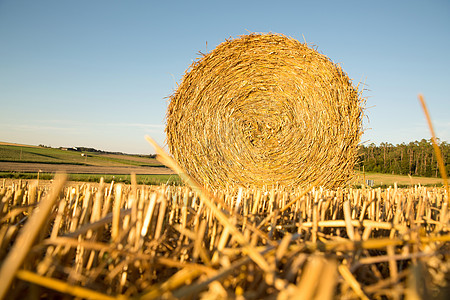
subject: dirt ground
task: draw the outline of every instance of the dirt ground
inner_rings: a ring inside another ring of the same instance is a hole
[[[174,174],[171,170],[165,167],[148,167],[126,166],[92,166],[61,164],[26,163],[8,162],[0,162],[0,171],[5,172],[28,172],[35,173],[39,172],[47,173],[62,172],[74,174],[128,174],[132,173],[139,174],[153,175]]]

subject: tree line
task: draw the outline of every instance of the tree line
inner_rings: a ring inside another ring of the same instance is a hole
[[[382,143],[378,146],[373,143],[367,146],[362,145],[359,149],[359,160],[358,167],[361,171],[370,172],[386,173],[404,175],[411,175],[433,177],[441,177],[436,157],[431,140],[422,139],[421,141],[416,141],[405,144],[405,143],[394,145],[390,143]],[[440,148],[446,168],[448,177],[450,162],[450,144],[444,141],[442,142],[438,140],[438,144]]]
[[[88,152],[106,154],[125,155],[130,155],[147,158],[156,158],[156,154],[151,154],[147,155],[141,154],[129,154],[121,152],[116,152],[100,150],[94,148],[88,147],[59,147],[60,150],[72,151],[81,152]],[[41,147],[50,148],[52,147],[41,145],[38,145]]]

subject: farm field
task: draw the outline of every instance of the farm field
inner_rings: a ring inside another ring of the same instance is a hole
[[[111,171],[152,168],[169,172],[149,179],[146,174],[124,175],[100,173],[59,175],[53,180],[3,179],[0,183],[0,274],[4,279],[0,285],[0,294],[11,300],[45,296],[52,298],[71,297],[101,299],[227,299],[289,299],[298,296],[308,299],[401,299],[408,295],[424,298],[446,299],[449,294],[450,258],[449,254],[450,230],[448,196],[439,179],[369,173],[359,174],[360,184],[365,179],[375,180],[375,185],[391,186],[387,189],[380,187],[350,188],[334,190],[318,188],[276,188],[252,189],[232,188],[212,194],[184,175],[190,186],[180,185],[180,178],[166,167],[119,165],[127,156],[112,154],[107,157],[109,165],[64,164],[64,155],[50,148],[46,158],[59,159],[58,163],[24,163],[9,161],[3,163],[59,167],[71,166],[75,172],[85,167]],[[131,157],[136,164],[148,164],[147,158]],[[40,175],[51,177],[55,175],[51,172]],[[409,189],[399,187],[413,184]]]
[[[63,150],[55,148],[50,148],[22,145],[18,145],[2,142],[4,143],[0,143],[0,162],[32,163],[61,164],[92,166],[107,166],[105,167],[120,166],[149,167],[160,167],[162,166],[157,160],[153,158],[135,155],[124,155],[97,152],[79,151]]]
[[[440,178],[425,177],[413,176],[398,175],[377,173],[366,173],[363,175],[362,173],[358,173],[358,177],[357,184],[360,185],[364,182],[364,178],[367,180],[374,180],[374,187],[381,186],[394,186],[395,182],[400,186],[426,185],[433,186],[431,185],[442,186],[444,181]]]
[[[63,172],[71,174],[129,174],[133,173],[138,174],[165,175],[174,173],[159,163],[156,159],[144,156],[90,152],[82,152],[32,146],[18,145],[14,145],[3,143],[0,146],[0,172],[9,173],[48,173]]]
[[[141,174],[172,174],[172,172],[167,168],[161,166],[155,167],[145,167],[121,165],[122,166],[112,165],[108,166],[88,165],[58,164],[35,163],[7,162],[0,162],[0,171],[5,172],[12,172],[35,173],[39,171],[45,173],[64,172],[74,174],[78,173],[83,174],[128,174],[132,173]]]
[[[268,190],[232,189],[214,196],[193,183],[190,187],[105,184],[66,183],[61,175],[49,186],[35,186],[32,182],[16,181],[0,186],[1,209],[0,214],[0,293],[9,299],[74,297],[96,299],[283,299],[401,299],[446,299],[449,294],[450,258],[449,254],[450,230],[447,195],[444,189],[431,187],[327,190],[322,189]]]
[[[68,173],[71,180],[80,181],[99,181],[102,176],[109,183],[113,178],[127,178],[125,182],[130,182],[130,173],[137,174],[138,181],[143,184],[163,180],[176,178],[173,182],[179,182],[178,176],[153,158],[133,155],[87,152],[87,158],[82,156],[80,152],[68,151],[51,148],[45,148],[36,146],[22,145],[0,142],[0,178],[36,178],[39,171],[44,178],[50,179],[56,171]],[[365,173],[365,180],[374,180],[374,186],[393,186],[396,182],[399,186],[430,185],[442,185],[442,179],[423,177],[398,175],[375,173]],[[359,186],[364,182],[364,175],[360,173],[355,184]],[[119,174],[121,177],[114,176]]]
[[[73,185],[88,183],[93,186],[98,186],[102,178],[105,183],[116,183],[130,184],[132,176],[131,174],[67,174],[68,182]],[[137,185],[152,185],[169,184],[182,185],[181,180],[177,174],[153,174],[149,175],[145,174],[137,174],[135,176]],[[20,180],[37,181],[37,173],[8,173],[0,172],[0,184],[9,185]],[[51,185],[53,181],[55,174],[51,173],[43,173],[39,175],[38,186],[42,187]]]

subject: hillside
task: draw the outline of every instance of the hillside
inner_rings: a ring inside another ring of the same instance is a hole
[[[123,154],[113,154],[101,151],[80,151],[66,150],[55,148],[21,145],[8,145],[3,142],[0,146],[0,161],[5,162],[39,163],[56,164],[90,165],[95,166],[118,166],[129,165],[136,166],[157,167],[162,165],[157,160],[148,156],[143,156]]]
[[[93,149],[90,151],[80,151],[43,147],[0,143],[0,171],[9,172],[44,172],[53,173],[59,171],[63,171],[69,173],[86,173],[109,174],[128,174],[132,173],[141,174],[169,174],[172,172],[161,164],[154,158],[149,156],[112,153],[105,152]]]

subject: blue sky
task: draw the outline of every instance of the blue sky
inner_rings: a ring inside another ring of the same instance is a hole
[[[154,151],[143,138],[147,134],[163,145],[165,141],[164,128],[168,97],[172,94],[185,71],[200,52],[210,51],[226,39],[251,32],[268,32],[281,33],[317,46],[318,50],[343,67],[355,83],[361,81],[366,83],[367,109],[362,142],[390,142],[394,144],[429,138],[429,132],[417,98],[418,92],[425,95],[437,134],[442,140],[450,141],[450,1],[243,1],[62,1],[0,0],[0,141],[58,146],[83,146],[130,153],[148,153]]]

